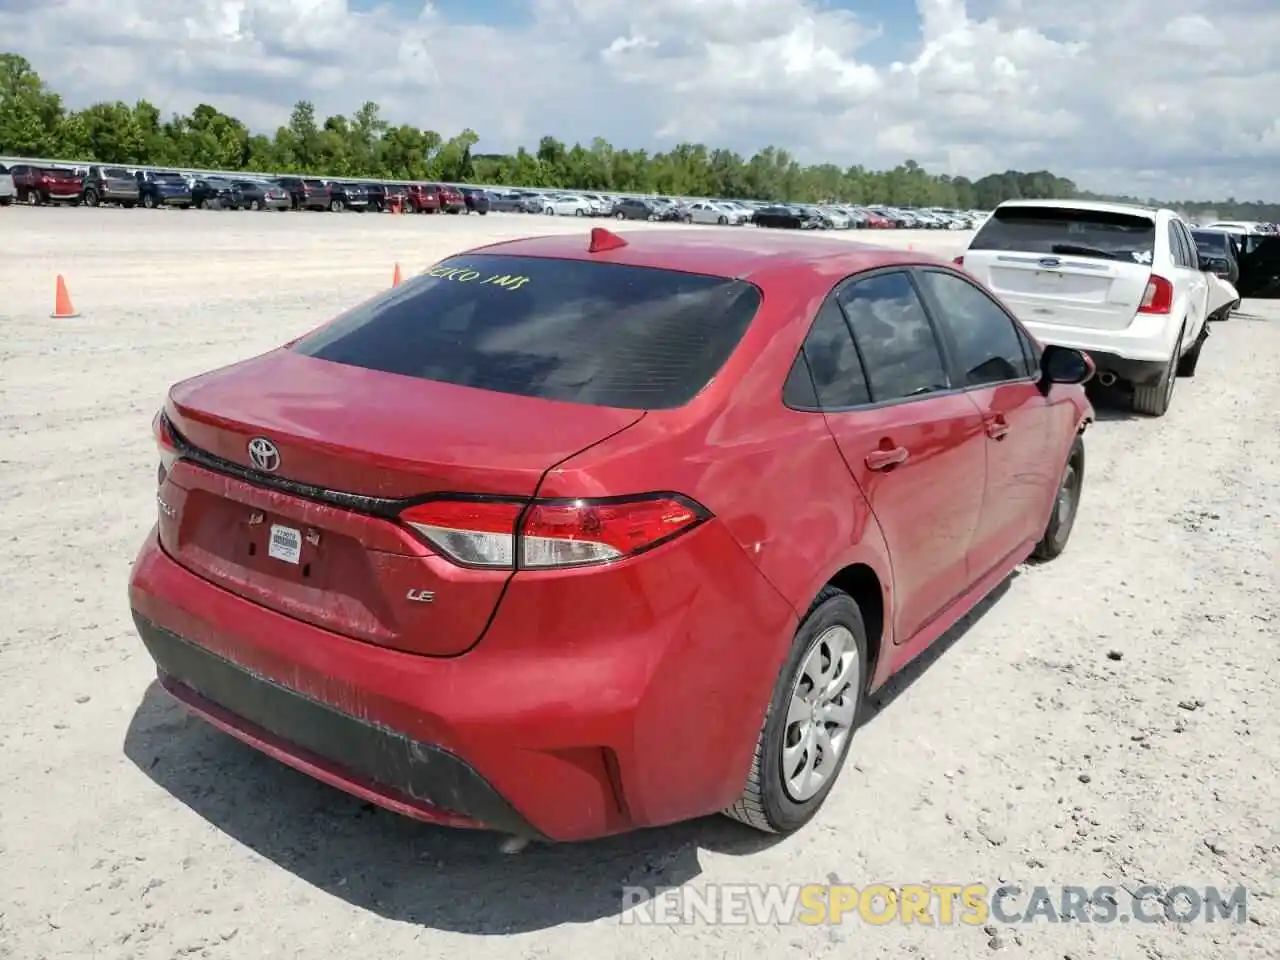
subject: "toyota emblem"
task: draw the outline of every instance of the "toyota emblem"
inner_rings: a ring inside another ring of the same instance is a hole
[[[248,451],[250,460],[254,467],[263,472],[273,473],[279,468],[281,459],[278,449],[272,442],[263,437],[255,437],[248,443]]]

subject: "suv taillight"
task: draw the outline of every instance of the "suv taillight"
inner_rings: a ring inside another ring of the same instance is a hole
[[[158,487],[163,485],[175,462],[179,459],[180,453],[175,434],[167,417],[161,409],[155,416],[152,427],[160,456],[160,464],[158,470]]]
[[[1152,273],[1146,286],[1138,311],[1138,313],[1163,315],[1171,313],[1173,301],[1173,287],[1171,281]]]
[[[711,518],[708,510],[678,494],[664,493],[625,498],[548,500],[480,499],[441,499],[407,508],[398,517],[447,559],[464,566],[497,569],[554,569],[612,562],[636,556],[688,532]]]
[[[958,256],[953,259],[953,264],[958,267],[964,267],[964,256]]]

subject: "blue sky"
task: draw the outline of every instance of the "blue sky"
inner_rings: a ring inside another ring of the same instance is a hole
[[[1172,198],[1224,197],[1280,199],[1280,125],[1268,92],[1280,89],[1280,3],[1275,0],[801,0],[171,0],[117,0],[106,18],[100,0],[0,1],[0,45],[26,55],[45,79],[75,106],[105,98],[148,98],[169,112],[209,102],[268,132],[284,122],[294,100],[311,99],[322,114],[352,112],[364,99],[380,102],[387,120],[432,128],[447,136],[469,125],[481,135],[481,150],[506,151],[549,134],[570,142],[602,135],[617,145],[660,151],[685,138],[748,153],[771,143],[805,160],[889,167],[910,158],[935,171],[976,176],[1008,169],[1048,169],[1093,189]]]

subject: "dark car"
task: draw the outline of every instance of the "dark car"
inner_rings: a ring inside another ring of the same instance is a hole
[[[950,264],[870,246],[759,233],[643,230],[623,237],[599,227],[588,236],[520,239],[455,255],[286,345],[173,385],[154,421],[159,467],[127,593],[134,623],[165,692],[224,731],[327,784],[422,821],[567,843],[724,812],[763,833],[792,834],[811,821],[838,780],[876,690],[942,640],[1028,560],[1051,561],[1067,549],[1083,491],[1090,362],[1077,350],[1039,345],[995,297]],[[288,800],[212,777],[205,789],[264,806],[263,821],[288,816]],[[151,753],[191,742],[182,723],[154,724]],[[1063,613],[1046,605],[1038,619],[1051,630]],[[904,750],[919,730],[903,723]]]
[[[287,210],[291,208],[291,200],[287,191],[277,184],[258,180],[234,180],[233,185],[240,193],[243,206],[250,210]]]
[[[313,178],[281,177],[276,182],[287,191],[290,197],[292,210],[328,210],[330,202],[330,190],[321,180]]]
[[[97,165],[90,165],[83,180],[83,200],[86,205],[96,207],[103,203],[118,204],[127,208],[133,208],[140,200],[140,190],[137,180],[126,170],[120,167]]]
[[[191,187],[185,178],[176,173],[145,170],[137,170],[135,176],[139,188],[142,205],[149,209],[165,207],[190,208],[193,203]]]
[[[525,203],[528,198],[526,193],[511,191],[496,191],[487,191],[490,211],[497,212],[520,213],[525,212]]]
[[[491,208],[491,202],[487,191],[478,188],[462,187],[460,191],[463,197],[465,206],[468,213],[487,214]]]
[[[230,180],[214,177],[194,177],[191,182],[192,206],[207,210],[242,209],[245,204],[244,195]]]
[[[753,219],[758,226],[768,228],[810,230],[824,228],[824,220],[811,214],[802,208],[788,205],[772,205],[758,210]]]
[[[1239,248],[1238,253],[1240,276],[1237,291],[1241,297],[1268,299],[1280,298],[1280,236],[1270,233],[1258,233],[1238,237]]]
[[[1211,266],[1213,272],[1237,287],[1240,281],[1239,246],[1235,236],[1225,231],[1206,229],[1196,229],[1191,231],[1200,260]]]
[[[333,181],[324,181],[325,185],[329,191],[329,209],[333,212],[341,212],[345,210],[350,210],[356,212],[363,212],[369,208],[369,197],[367,188],[363,185],[351,182]]]
[[[408,195],[405,185],[397,184],[374,183],[366,185],[366,192],[368,200],[368,209],[378,212],[382,212],[388,209],[397,202],[404,204]]]
[[[83,178],[73,170],[65,167],[55,166],[44,167],[26,164],[17,164],[9,168],[18,200],[33,206],[45,203],[62,203],[79,204],[83,196]]]
[[[652,203],[646,200],[635,198],[623,198],[615,203],[610,214],[617,220],[640,220],[651,221],[659,219],[658,212]]]

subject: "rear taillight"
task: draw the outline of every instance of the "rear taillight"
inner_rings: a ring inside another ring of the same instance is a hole
[[[523,501],[488,499],[442,499],[407,508],[399,518],[446,558],[464,566],[498,569],[549,569],[606,563],[629,558],[657,547],[705,522],[711,514],[694,502],[677,494],[655,494],[628,498]]]
[[[964,256],[958,256],[953,259],[953,264],[958,267],[964,267]]]
[[[158,486],[163,485],[174,464],[180,455],[176,436],[163,410],[157,413],[153,421],[153,432],[160,455],[160,464],[158,470]]]
[[[1173,297],[1173,287],[1171,281],[1152,273],[1146,286],[1138,311],[1144,314],[1168,314],[1172,311]]]

